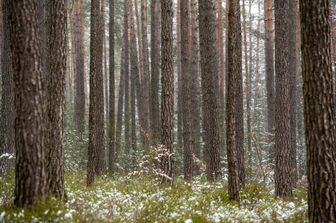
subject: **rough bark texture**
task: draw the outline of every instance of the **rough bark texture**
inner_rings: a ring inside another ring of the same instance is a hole
[[[110,90],[109,96],[110,94],[109,101],[109,135],[109,145],[108,143],[109,149],[109,159],[108,163],[110,173],[113,173],[114,169],[115,159],[115,71],[114,52],[115,48],[114,33],[115,32],[114,27],[114,17],[115,11],[114,0],[109,0],[109,67],[110,65],[109,74],[109,92]]]
[[[85,50],[84,41],[84,12],[83,0],[77,0],[74,4],[74,31],[73,33],[75,41],[74,49],[76,52],[75,56],[76,64],[75,87],[74,104],[75,102],[74,109],[74,118],[76,129],[80,135],[84,133],[85,129],[85,107],[86,103],[85,84],[85,57],[84,48]]]
[[[136,124],[136,100],[137,100],[139,104],[140,99],[139,90],[140,90],[139,83],[139,67],[138,52],[137,48],[135,24],[134,18],[134,14],[130,13],[130,51],[131,73],[130,71],[131,79],[131,121],[132,119],[131,128],[132,126],[131,136],[132,142],[133,166],[135,166],[135,157],[137,150],[137,145]],[[130,0],[130,11],[132,12],[133,11],[133,7],[132,0]]]
[[[329,20],[330,13],[329,8],[329,1],[321,0],[300,0],[301,23],[302,37],[302,64],[305,122],[308,164],[308,213],[310,222],[336,222],[336,161],[334,157],[336,156],[335,115],[335,103],[333,93],[331,50],[330,23]]]
[[[91,5],[91,34],[90,53],[91,57],[90,62],[90,94],[89,117],[89,137],[88,152],[87,175],[87,186],[91,185],[94,181],[94,177],[96,170],[98,157],[98,141],[97,133],[98,123],[97,116],[98,111],[97,107],[99,106],[97,99],[98,95],[97,74],[101,69],[99,63],[99,58],[101,58],[102,51],[99,51],[99,43],[100,21],[100,0],[92,0]]]
[[[47,70],[48,74],[47,89],[47,120],[46,127],[48,132],[45,146],[47,154],[47,162],[46,166],[48,191],[53,194],[63,199],[65,194],[64,177],[64,148],[63,146],[64,132],[65,92],[66,61],[67,39],[67,15],[66,0],[58,0],[60,1],[49,0],[47,6],[47,62]]]
[[[160,35],[159,37],[160,31],[160,0],[151,0],[151,83],[150,88],[151,92],[150,101],[150,126],[152,138],[154,144],[158,143],[160,132],[160,119],[159,90],[160,68]]]
[[[265,30],[265,67],[266,83],[267,105],[267,130],[270,135],[269,137],[270,151],[270,159],[271,163],[274,163],[275,153],[273,143],[274,143],[275,109],[275,89],[274,84],[275,86],[274,79],[274,46],[273,13],[273,0],[264,0]]]
[[[15,145],[16,151],[15,180],[14,205],[19,207],[30,206],[34,205],[37,199],[44,197],[46,190],[46,184],[44,162],[44,154],[43,113],[42,70],[41,57],[38,38],[37,0],[29,0],[27,1],[4,1],[9,4],[9,13],[11,28],[11,36],[10,40],[13,62],[13,69],[15,100],[15,109],[17,114],[15,124]]]
[[[97,45],[95,46],[97,51],[96,63],[96,76],[97,80],[96,84],[97,88],[96,102],[97,103],[96,112],[97,130],[96,128],[97,136],[97,157],[95,167],[96,175],[102,175],[106,168],[105,157],[105,140],[104,107],[104,86],[103,63],[103,42],[105,33],[101,33],[103,29],[104,24],[104,20],[102,16],[102,9],[104,1],[100,0],[99,13],[97,19],[98,32],[97,35]]]
[[[4,42],[2,50],[4,56],[1,58],[1,62],[2,94],[0,120],[0,154],[13,154],[15,149],[15,133],[14,128],[15,122],[14,101],[14,84],[13,80],[12,59],[10,47],[10,32],[9,7],[10,1],[6,0],[3,0],[2,5],[3,3],[3,42]],[[8,161],[8,157],[0,159],[0,173],[4,172],[10,163]]]
[[[199,42],[198,35],[199,37],[198,26],[198,5],[197,0],[191,0],[191,6],[190,10],[191,16],[190,15],[191,33],[191,53],[190,76],[190,95],[193,95],[190,99],[191,107],[191,112],[192,118],[191,129],[193,136],[192,136],[194,144],[194,155],[199,159],[201,159],[201,102],[200,104],[201,98],[201,92],[200,94],[201,88],[200,84],[199,63]]]
[[[281,197],[290,196],[292,195],[290,153],[291,151],[290,138],[291,140],[290,131],[290,107],[289,76],[289,43],[288,39],[289,33],[289,21],[288,17],[289,5],[289,0],[275,0],[274,4],[275,16],[275,60],[278,62],[275,64],[276,80],[276,96],[275,100],[276,104],[275,123],[275,152],[276,156],[275,177],[275,194]]]
[[[190,97],[191,99],[190,90],[190,60],[189,49],[190,45],[189,36],[189,0],[180,0],[181,25],[181,60],[182,90],[182,108],[183,132],[183,136],[184,172],[184,178],[191,181],[193,174],[193,145],[191,125],[191,108]]]
[[[289,36],[288,35],[289,41],[289,58],[290,64],[289,62],[290,88],[290,130],[291,138],[290,142],[291,150],[290,154],[291,164],[291,171],[292,183],[294,187],[298,179],[297,172],[297,167],[296,154],[297,148],[296,143],[297,133],[296,135],[297,125],[297,83],[297,64],[298,66],[297,59],[297,47],[296,40],[297,22],[298,4],[298,0],[291,0],[289,4]]]
[[[230,0],[228,4],[229,4],[228,13],[228,38],[227,61],[228,65],[227,88],[227,97],[226,112],[227,116],[226,120],[227,130],[227,148],[228,172],[229,195],[230,199],[235,200],[239,200],[239,190],[240,184],[239,169],[238,152],[237,131],[239,131],[237,123],[237,107],[236,109],[237,103],[236,104],[237,94],[237,76],[242,76],[241,67],[241,44],[240,21],[240,17],[239,2],[233,1],[235,0]]]
[[[147,0],[141,0],[141,25],[142,53],[142,65],[143,63],[142,69],[143,69],[141,73],[142,76],[140,80],[141,80],[143,109],[143,116],[139,118],[141,118],[141,132],[144,145],[148,145],[149,135],[149,105],[150,87],[149,89],[150,81],[149,58],[148,42],[147,19]]]
[[[163,172],[162,182],[165,183],[172,182],[173,172],[172,166],[173,162],[173,123],[174,101],[174,76],[173,53],[173,7],[172,0],[161,0],[161,13],[162,17],[161,24],[162,29],[161,34],[161,75],[162,73],[161,82],[162,86],[161,101],[161,144],[163,145],[165,152],[161,159],[161,168]]]
[[[199,15],[200,37],[200,48],[202,77],[203,115],[203,121],[205,148],[205,152],[207,168],[207,180],[213,180],[219,178],[221,174],[220,169],[219,135],[218,118],[218,102],[217,98],[218,86],[218,61],[216,45],[216,31],[215,0],[211,0],[207,1],[199,0]]]

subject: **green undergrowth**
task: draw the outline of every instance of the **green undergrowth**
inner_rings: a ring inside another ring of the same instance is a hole
[[[275,197],[271,188],[258,184],[249,184],[241,192],[241,200],[239,204],[228,199],[226,183],[220,182],[210,183],[198,178],[190,183],[178,178],[172,186],[162,186],[157,179],[147,176],[117,176],[113,177],[105,176],[96,179],[94,186],[86,188],[85,172],[74,172],[66,175],[67,202],[62,202],[49,196],[44,203],[38,203],[33,209],[19,209],[13,207],[13,174],[9,174],[1,178],[0,191],[1,198],[0,203],[0,222],[89,222],[144,222],[184,222],[188,223],[196,222],[307,222],[306,189],[296,189],[294,198],[287,200],[282,200]]]

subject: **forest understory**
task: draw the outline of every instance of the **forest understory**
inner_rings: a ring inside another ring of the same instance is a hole
[[[67,195],[67,202],[62,202],[54,198],[50,198],[43,204],[38,204],[32,209],[20,209],[12,207],[13,195],[14,173],[8,174],[0,179],[2,183],[0,187],[1,194],[0,207],[0,222],[110,222],[183,222],[187,223],[208,222],[308,222],[306,192],[306,188],[297,188],[294,192],[294,197],[289,200],[284,200],[276,197],[272,188],[261,184],[249,184],[241,192],[240,204],[229,200],[225,181],[219,181],[211,183],[201,177],[189,182],[177,177],[172,187],[161,185],[157,179],[149,176],[135,175],[128,175],[111,177],[107,176],[100,177],[92,187],[86,187],[85,180],[85,172],[77,171],[65,175],[65,183]]]

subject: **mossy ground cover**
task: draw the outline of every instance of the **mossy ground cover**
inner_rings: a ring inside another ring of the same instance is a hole
[[[185,222],[189,223],[196,222],[307,222],[307,211],[306,192],[304,188],[296,189],[294,198],[285,201],[275,197],[271,188],[258,184],[248,184],[246,188],[241,191],[241,200],[239,204],[228,200],[226,183],[221,181],[210,183],[200,178],[189,183],[177,177],[172,187],[160,185],[159,181],[155,178],[147,176],[118,176],[112,177],[106,176],[96,179],[94,186],[86,188],[85,172],[75,172],[66,175],[67,202],[62,202],[54,198],[49,198],[44,202],[31,209],[18,209],[13,207],[13,173],[1,177],[0,192],[0,222],[76,222],[87,223],[122,222]]]

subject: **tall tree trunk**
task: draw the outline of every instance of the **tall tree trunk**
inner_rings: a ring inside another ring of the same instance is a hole
[[[66,61],[67,41],[67,9],[66,0],[55,1],[53,0],[49,0],[47,6],[47,70],[48,74],[47,89],[47,117],[48,117],[46,125],[48,133],[46,141],[47,157],[47,184],[49,192],[63,199],[65,194],[64,177],[64,150],[63,146],[64,132],[65,92]]]
[[[182,113],[182,85],[181,64],[181,15],[180,11],[181,13],[180,5],[181,7],[180,1],[182,0],[177,0],[176,31],[176,59],[177,79],[177,143],[179,151],[182,147],[183,142],[183,138]],[[182,150],[181,149],[181,154],[182,154]]]
[[[35,204],[38,199],[43,199],[46,192],[46,183],[44,161],[44,144],[43,123],[44,121],[42,79],[41,51],[38,38],[37,0],[17,1],[4,0],[4,10],[9,13],[9,19],[11,26],[10,43],[13,61],[13,69],[15,100],[16,119],[15,126],[15,144],[16,152],[15,181],[14,204],[19,207],[31,206]]]
[[[239,200],[240,174],[239,166],[238,147],[238,139],[237,135],[239,130],[237,123],[237,98],[238,94],[237,90],[238,86],[236,86],[238,77],[242,75],[242,69],[241,58],[242,54],[241,49],[240,14],[240,9],[239,2],[232,0],[229,1],[228,16],[228,47],[227,56],[228,68],[227,91],[227,104],[226,108],[227,118],[226,122],[227,124],[227,147],[228,171],[229,195],[230,199],[235,200]]]
[[[275,122],[275,150],[276,156],[275,179],[275,194],[281,197],[292,196],[291,173],[291,168],[290,153],[291,149],[290,140],[291,139],[290,132],[290,94],[289,89],[290,85],[289,80],[289,43],[288,39],[289,33],[289,21],[288,17],[289,5],[289,0],[275,0],[274,4],[275,16],[275,60],[278,62],[275,64],[276,80],[276,96],[275,100],[276,104]]]
[[[164,153],[161,159],[161,168],[163,172],[162,183],[166,183],[171,182],[172,184],[173,171],[172,167],[173,163],[173,123],[174,101],[174,78],[173,55],[173,7],[172,0],[161,0],[161,13],[162,17],[161,24],[162,29],[161,34],[161,75],[162,73],[161,82],[162,86],[161,101],[161,144],[163,145]]]
[[[189,36],[189,0],[180,0],[181,37],[181,60],[182,90],[182,106],[183,110],[182,114],[183,126],[183,136],[184,172],[184,178],[191,181],[193,174],[193,144],[191,126],[191,121],[190,84],[190,60],[189,49],[190,45]]]
[[[123,38],[124,36],[125,48],[124,63],[120,66],[123,66],[124,72],[124,79],[125,83],[124,84],[125,90],[124,95],[125,93],[125,104],[124,119],[124,123],[125,127],[124,130],[125,148],[124,152],[126,157],[128,157],[130,150],[131,143],[130,114],[130,90],[129,63],[129,9],[129,2],[126,0],[124,2],[124,25],[123,27],[125,32]],[[127,165],[127,163],[125,163],[125,168]]]
[[[97,107],[96,106],[97,112],[96,111],[97,128],[96,130],[97,134],[97,157],[95,165],[95,171],[98,176],[103,174],[106,168],[105,157],[105,136],[104,105],[104,86],[103,63],[103,42],[105,33],[102,33],[104,24],[104,19],[102,16],[102,9],[104,6],[104,1],[102,0],[100,2],[98,18],[97,24],[98,28],[97,39],[97,43],[96,47],[97,53],[96,61],[97,65],[96,69],[97,87],[96,91],[97,91],[96,99]]]
[[[13,80],[12,57],[10,47],[11,36],[10,35],[10,28],[11,24],[9,11],[9,7],[10,1],[6,0],[3,0],[3,46],[2,50],[3,54],[1,61],[2,81],[2,92],[0,124],[0,154],[13,154],[15,151],[15,133],[14,129],[15,121],[14,102],[14,84]],[[4,158],[0,158],[0,173],[4,172],[10,163],[8,160],[9,156]]]
[[[159,34],[160,26],[160,9],[159,0],[151,0],[151,83],[150,88],[151,92],[150,103],[150,127],[154,144],[157,144],[159,139],[160,126],[159,122],[160,118],[159,105],[159,90],[160,68],[160,38]]]
[[[114,0],[109,0],[109,67],[110,65],[109,74],[109,89],[110,93],[109,102],[109,153],[109,169],[110,173],[113,173],[114,169],[115,161],[115,126],[115,66],[114,57],[115,43],[114,38],[115,26],[114,22],[115,10],[115,4]]]
[[[141,81],[142,90],[143,98],[143,117],[141,117],[142,121],[141,128],[142,137],[144,145],[148,146],[149,130],[149,105],[150,87],[149,89],[150,82],[150,78],[149,57],[148,42],[147,19],[147,0],[141,0],[141,28],[142,36],[141,34],[142,44],[142,62],[143,66]]]
[[[270,152],[269,150],[270,159],[271,163],[274,163],[275,155],[274,146],[272,145],[274,141],[275,114],[275,94],[274,71],[274,50],[273,17],[273,0],[264,0],[264,7],[265,23],[264,21],[265,27],[265,67],[266,83],[267,105],[267,129],[269,136],[268,142],[270,146]]]
[[[84,11],[83,0],[78,0],[73,4],[75,4],[74,9],[75,16],[74,21],[74,30],[73,35],[75,35],[74,40],[75,38],[75,45],[73,50],[77,51],[76,52],[76,73],[75,84],[74,117],[75,125],[77,131],[80,135],[84,133],[85,129],[85,106],[86,102],[85,85],[85,56],[84,49],[85,51],[84,40]]]
[[[302,68],[303,80],[304,102],[305,124],[308,159],[308,214],[310,222],[336,222],[336,190],[336,158],[335,111],[335,102],[333,92],[334,88],[333,83],[332,71],[331,48],[329,1],[317,0],[300,0],[301,25],[302,35],[302,44],[301,44],[303,64]]]
[[[220,151],[224,152],[225,142],[225,130],[224,126],[225,122],[225,101],[224,95],[225,97],[224,82],[225,77],[224,66],[224,45],[223,24],[223,15],[222,0],[217,0],[216,5],[217,11],[217,15],[218,15],[216,20],[217,26],[217,45],[219,61],[218,68],[219,66],[219,102],[218,106],[219,110],[219,124],[220,146]]]
[[[249,69],[249,56],[248,52],[247,33],[247,22],[246,17],[247,17],[246,13],[245,4],[245,0],[243,0],[242,10],[243,16],[243,33],[244,38],[243,42],[244,48],[244,58],[245,74],[245,78],[246,104],[246,114],[247,134],[247,140],[248,160],[248,168],[252,169],[252,158],[251,160],[252,152],[252,134],[251,121],[252,117],[251,108],[251,81],[250,83],[251,77],[251,73]],[[252,54],[252,52],[249,53]]]
[[[140,102],[140,98],[139,73],[139,66],[138,53],[136,39],[136,32],[135,27],[134,14],[130,13],[130,50],[131,72],[130,71],[131,78],[131,118],[132,122],[131,125],[132,129],[131,134],[132,144],[133,164],[135,167],[135,159],[137,151],[137,145],[136,124],[136,99],[139,104]],[[132,0],[130,0],[130,12],[134,12],[133,11],[133,7]]]
[[[201,102],[200,104],[201,97],[200,93],[201,89],[200,85],[199,64],[199,42],[198,35],[199,37],[198,26],[198,5],[197,0],[191,0],[191,9],[190,7],[191,17],[190,21],[191,27],[191,53],[190,76],[190,95],[192,95],[190,103],[191,111],[192,118],[191,129],[193,135],[192,138],[194,142],[194,152],[195,156],[199,159],[201,158],[201,122],[200,118],[201,114],[200,115],[201,109]]]
[[[289,49],[290,47],[289,54],[289,62],[290,94],[290,128],[291,138],[290,142],[291,148],[290,154],[291,164],[291,169],[292,183],[294,187],[298,179],[297,172],[296,149],[297,151],[296,143],[297,133],[296,135],[297,125],[296,127],[297,121],[297,74],[298,74],[297,69],[297,47],[296,40],[297,22],[298,4],[298,0],[291,0],[289,4],[290,4],[289,9],[289,24],[291,24],[289,27]]]
[[[91,3],[91,33],[90,54],[91,58],[90,63],[90,95],[89,118],[89,139],[88,152],[87,175],[87,185],[90,186],[94,181],[94,174],[100,172],[98,167],[99,153],[101,142],[98,142],[100,139],[98,131],[105,131],[97,129],[100,128],[101,116],[101,101],[104,98],[98,98],[102,95],[98,93],[98,88],[102,86],[98,83],[102,74],[102,65],[101,61],[102,55],[102,48],[100,39],[99,34],[101,32],[100,11],[101,7],[100,0],[93,0]],[[102,93],[102,89],[100,89]]]
[[[216,20],[215,11],[216,9],[214,0],[205,1],[199,0],[199,15],[200,37],[200,51],[201,59],[202,81],[203,111],[203,117],[204,125],[203,123],[204,132],[207,172],[207,179],[211,180],[217,179],[221,176],[220,169],[219,134],[218,119],[218,100],[217,96],[218,88],[218,62],[216,44]]]

